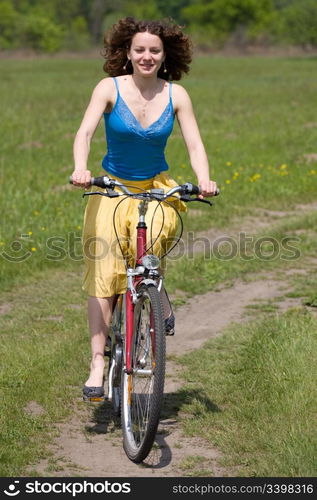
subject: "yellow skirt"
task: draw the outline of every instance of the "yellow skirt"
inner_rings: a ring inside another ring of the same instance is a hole
[[[96,195],[89,197],[85,212],[83,234],[83,251],[85,267],[83,288],[90,296],[101,297],[110,297],[116,294],[121,294],[125,292],[127,287],[126,270],[126,262],[134,266],[136,251],[136,229],[139,215],[138,210],[139,200],[130,198],[123,199],[123,197],[111,198]],[[158,207],[158,202],[154,201],[149,203],[145,219],[148,228],[147,233],[147,248],[151,243],[151,225],[153,246],[149,251],[160,257],[171,247],[177,229],[178,217],[174,209],[168,203],[163,203]],[[146,190],[153,188],[163,188],[165,192],[178,184],[165,173],[161,173],[153,178],[142,181],[129,181],[108,175],[129,186],[129,191],[136,192],[141,189]],[[170,203],[179,211],[186,211],[186,203],[171,197]],[[102,191],[102,189],[94,186],[91,190]]]

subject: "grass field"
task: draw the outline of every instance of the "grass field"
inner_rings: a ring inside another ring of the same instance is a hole
[[[207,151],[210,158],[213,175],[221,187],[222,194],[212,211],[202,206],[198,216],[188,221],[187,229],[199,229],[213,225],[225,227],[233,216],[252,212],[254,206],[284,208],[303,200],[314,200],[317,189],[316,161],[310,162],[316,142],[317,130],[312,103],[315,95],[314,72],[316,71],[314,58],[215,58],[201,57],[194,63],[191,76],[184,79],[184,84],[191,94]],[[2,286],[6,288],[26,280],[37,271],[65,266],[77,269],[80,258],[80,238],[84,203],[78,190],[68,190],[68,178],[72,170],[72,142],[93,88],[97,81],[103,77],[101,60],[53,59],[31,60],[0,60],[2,78],[0,83],[2,120],[0,126],[2,139],[0,166],[4,194],[1,198],[1,213],[6,214],[1,225],[0,248],[7,258],[2,259],[0,273]],[[171,173],[177,181],[194,179],[178,126],[168,144],[167,157],[171,167]],[[105,149],[103,126],[100,126],[94,138],[89,165],[94,175],[98,174]]]
[[[86,299],[80,289],[81,257],[80,238],[84,205],[80,191],[68,187],[68,177],[72,170],[72,142],[93,87],[102,76],[102,59],[73,59],[42,58],[31,60],[0,60],[1,120],[1,208],[2,218],[0,238],[1,266],[1,356],[0,387],[2,393],[0,475],[22,475],[27,465],[37,460],[43,453],[52,433],[52,425],[70,413],[74,391],[78,392],[85,377],[89,357],[84,303]],[[315,58],[229,58],[204,56],[195,60],[191,75],[182,82],[191,94],[207,151],[210,157],[214,177],[220,185],[221,194],[211,209],[202,205],[195,217],[185,216],[187,230],[202,230],[214,225],[224,230],[235,220],[254,213],[256,207],[284,210],[316,200],[317,170],[316,152],[317,126],[314,107],[316,72]],[[314,475],[312,457],[314,448],[312,410],[315,400],[309,371],[316,342],[316,320],[299,311],[265,322],[259,317],[246,328],[232,327],[223,337],[183,362],[189,366],[188,380],[225,410],[221,414],[205,412],[199,400],[186,408],[188,416],[184,423],[187,433],[199,433],[204,427],[211,428],[210,437],[225,452],[230,465],[239,466],[241,475]],[[316,250],[316,212],[299,214],[276,225],[269,234],[281,242],[286,235],[302,234],[299,244],[301,258],[297,263],[280,260],[206,260],[199,256],[185,263],[193,272],[184,274],[184,261],[177,261],[169,266],[167,281],[170,290],[183,289],[189,296],[257,270],[278,269],[299,265],[303,259],[314,257]],[[176,124],[166,152],[172,174],[177,181],[194,180],[178,126]],[[103,126],[96,133],[91,150],[90,167],[94,175],[98,174],[105,149]],[[294,285],[294,293],[316,307],[316,279],[313,273],[310,280],[298,279]],[[36,400],[46,411],[35,418],[24,410],[28,402]],[[197,381],[191,367],[199,365],[204,372],[203,380]],[[250,399],[250,383],[261,401]],[[241,437],[234,447],[230,446],[236,433],[241,431]],[[265,438],[272,443],[271,451],[266,448]],[[259,405],[261,409],[258,415],[253,410]],[[274,387],[281,390],[271,395]]]
[[[317,338],[317,323],[308,313],[292,311],[279,317],[267,314],[257,321],[252,321],[246,326],[231,327],[221,338],[207,344],[204,348],[183,359],[186,370],[185,375],[189,390],[197,395],[182,410],[185,428],[189,435],[199,434],[220,447],[224,453],[226,466],[235,468],[235,475],[271,477],[288,476],[294,477],[305,476],[310,477],[316,475],[316,433],[313,425],[316,406],[316,361],[315,350]]]

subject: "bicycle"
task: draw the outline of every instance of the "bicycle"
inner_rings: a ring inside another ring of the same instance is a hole
[[[109,358],[108,369],[108,393],[106,397],[89,399],[94,402],[106,399],[111,402],[116,415],[121,417],[121,424],[123,435],[123,446],[126,454],[130,460],[136,463],[142,462],[150,452],[157,432],[164,391],[166,340],[163,307],[160,293],[163,286],[163,277],[159,271],[160,259],[155,255],[148,253],[153,244],[147,249],[147,229],[145,218],[148,202],[156,200],[158,204],[169,203],[168,199],[178,194],[182,202],[199,201],[212,205],[211,201],[190,196],[199,194],[199,187],[188,182],[174,187],[165,193],[163,189],[152,189],[148,191],[130,192],[127,185],[107,176],[91,178],[91,184],[106,190],[87,192],[83,196],[99,195],[111,197],[132,197],[140,200],[137,230],[137,251],[135,267],[127,266],[127,291],[122,295],[116,296],[113,307],[112,319],[105,354]],[[177,244],[181,237],[183,230],[182,220],[175,207],[181,223],[181,232],[175,244],[161,258],[167,255]]]

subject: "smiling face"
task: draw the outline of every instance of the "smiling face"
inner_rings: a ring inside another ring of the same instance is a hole
[[[132,39],[130,50],[128,52],[128,58],[130,58],[134,72],[144,76],[152,76],[157,74],[165,57],[163,43],[159,36],[146,32],[138,32]]]

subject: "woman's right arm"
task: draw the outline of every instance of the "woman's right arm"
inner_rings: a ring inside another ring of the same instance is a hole
[[[74,170],[72,174],[73,183],[75,186],[90,187],[91,172],[87,169],[87,165],[91,140],[102,116],[106,108],[114,102],[115,97],[114,92],[115,90],[113,82],[111,78],[105,78],[99,82],[93,91],[89,104],[86,110],[80,126],[76,134],[73,147],[74,165]]]

